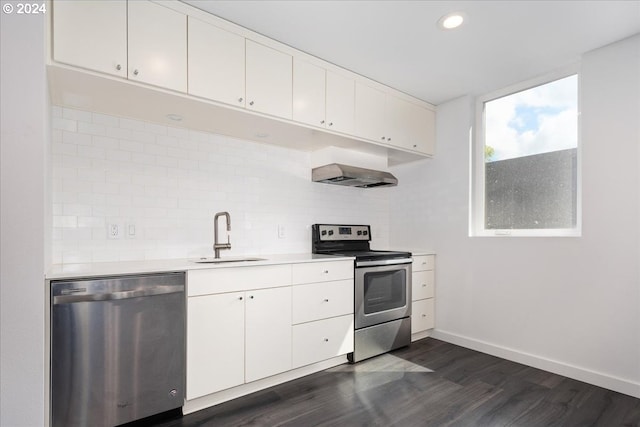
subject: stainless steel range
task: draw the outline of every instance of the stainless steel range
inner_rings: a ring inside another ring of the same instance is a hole
[[[351,362],[357,362],[410,344],[411,336],[411,264],[412,260],[410,252],[381,251],[370,249],[371,231],[369,225],[346,225],[314,224],[312,228],[312,249],[314,253],[355,257],[354,291],[355,317],[354,352],[348,355]]]

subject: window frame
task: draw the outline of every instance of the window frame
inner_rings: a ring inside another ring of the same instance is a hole
[[[470,184],[469,237],[582,237],[582,168],[581,107],[581,77],[579,64],[574,64],[568,67],[480,96],[476,97],[474,128],[470,134]],[[577,161],[576,194],[576,228],[507,229],[485,229],[485,196],[486,192],[485,187],[485,104],[491,101],[553,82],[576,74],[578,80],[577,101],[578,110],[577,117],[577,147],[576,151]]]

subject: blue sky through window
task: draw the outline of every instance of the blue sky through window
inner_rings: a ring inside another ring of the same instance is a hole
[[[486,161],[493,161],[519,157],[577,147],[577,98],[577,74],[565,78],[490,101],[485,103],[485,145],[493,148],[493,155]]]

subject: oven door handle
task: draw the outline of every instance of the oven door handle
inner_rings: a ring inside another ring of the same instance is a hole
[[[412,258],[403,258],[401,259],[378,260],[370,261],[356,261],[355,267],[359,267],[383,266],[390,265],[409,264],[412,262]]]

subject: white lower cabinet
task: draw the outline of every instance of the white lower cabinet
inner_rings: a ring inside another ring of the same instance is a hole
[[[435,275],[434,273],[435,255],[414,255],[412,266],[412,307],[411,324],[412,340],[420,339],[428,336],[429,330],[435,328]]]
[[[245,386],[254,392],[256,386],[247,383],[261,384],[260,380],[298,368],[345,355],[353,350],[353,260],[189,270],[187,276],[187,401],[206,400],[217,393],[236,387],[240,394]]]
[[[292,346],[291,325],[291,287],[265,289],[246,292],[245,319],[245,381],[250,382],[286,371],[291,369],[291,350]]]
[[[354,335],[354,300],[353,261],[334,261],[332,262],[301,264],[293,266],[293,286],[292,290],[293,300],[293,367],[297,368],[346,354],[353,351]]]
[[[412,301],[412,310],[411,325],[413,333],[424,331],[434,328],[435,324],[434,313],[434,298]]]
[[[187,400],[193,399],[292,369],[291,368],[291,265],[275,265],[188,271],[187,279]],[[233,288],[239,292],[229,292]]]
[[[245,364],[244,360],[245,346],[245,313],[244,292],[229,293],[191,297],[187,300],[187,399],[192,399],[242,384],[245,380]]]
[[[342,355],[353,351],[354,329],[354,319],[352,314],[343,316],[305,323],[293,326],[293,367],[295,368],[303,366]]]

